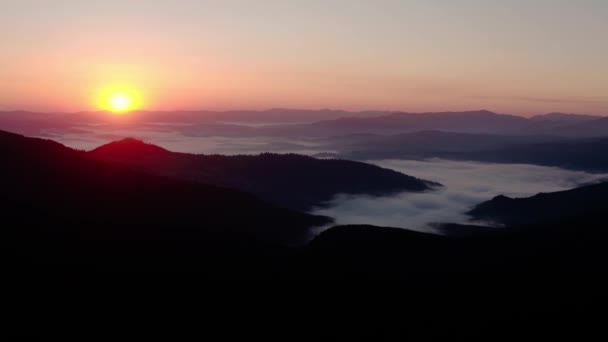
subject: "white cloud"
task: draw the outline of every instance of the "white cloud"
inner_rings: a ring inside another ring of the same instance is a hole
[[[422,231],[433,232],[432,223],[442,222],[467,223],[469,219],[464,213],[477,204],[490,199],[497,195],[502,194],[513,197],[526,197],[541,192],[550,192],[568,189],[584,183],[592,182],[607,177],[607,174],[591,174],[584,172],[565,170],[559,168],[520,164],[494,164],[471,162],[436,160],[423,161],[403,160],[384,160],[375,162],[375,164],[402,172],[414,176],[443,183],[445,187],[435,192],[423,193],[401,193],[396,195],[380,197],[337,195],[328,207],[316,209],[313,213],[335,217],[337,224],[370,224],[405,228]]]

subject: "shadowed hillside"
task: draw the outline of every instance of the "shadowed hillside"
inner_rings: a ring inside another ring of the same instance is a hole
[[[3,211],[3,227],[16,254],[21,256],[20,264],[31,258],[33,263],[82,264],[85,270],[97,267],[139,270],[168,268],[172,270],[195,268],[202,271],[210,263],[203,256],[214,255],[216,267],[224,264],[221,258],[236,258],[236,263],[242,263],[238,255],[266,255],[275,249],[268,243],[289,243],[300,242],[308,236],[310,227],[329,224],[329,218],[304,214],[276,207],[249,194],[218,187],[156,176],[93,160],[85,154],[48,140],[34,139],[0,131],[0,157],[4,164],[0,171],[0,206]],[[228,266],[220,272],[232,272]]]
[[[589,322],[583,314],[604,288],[591,279],[577,276],[575,290],[552,273],[565,274],[572,271],[605,270],[607,235],[600,221],[562,222],[558,224],[492,231],[480,227],[482,234],[475,234],[476,226],[459,236],[438,236],[398,229],[363,226],[335,227],[323,233],[306,246],[287,248],[270,242],[292,241],[313,225],[328,223],[327,219],[276,208],[248,194],[198,183],[170,179],[91,159],[88,153],[75,151],[48,140],[34,139],[0,132],[0,156],[5,163],[0,170],[0,206],[3,211],[3,229],[9,286],[34,295],[46,291],[62,299],[75,288],[94,293],[106,293],[109,285],[124,295],[127,285],[139,294],[145,289],[154,293],[144,299],[156,307],[160,298],[175,300],[177,294],[190,304],[197,295],[205,296],[202,305],[209,306],[209,297],[216,297],[219,291],[208,291],[209,279],[265,279],[279,290],[288,291],[288,299],[294,293],[322,293],[358,308],[364,303],[391,303],[400,313],[395,323],[392,311],[379,310],[371,318],[357,312],[340,325],[332,317],[322,328],[306,326],[306,340],[338,336],[354,340],[378,337],[378,331],[392,339],[450,337],[495,337],[497,328],[502,338],[509,340],[521,335],[539,337],[564,336],[563,331],[547,329],[557,323],[567,326]],[[174,155],[158,147],[127,141],[140,147],[126,151],[121,157]],[[269,308],[267,296],[238,282],[228,298],[240,293],[263,300],[253,308]],[[605,192],[603,187],[598,193],[584,191],[580,196],[568,199],[581,205],[601,201]],[[88,328],[88,334],[99,336],[96,329],[109,334],[115,332],[104,322],[104,328]],[[281,338],[301,327],[301,322],[292,323]],[[143,329],[138,335],[157,335],[156,331]],[[287,304],[292,311],[301,307],[290,299]],[[597,211],[595,218],[605,217],[605,211]],[[223,327],[218,329],[222,336],[234,336],[226,333]],[[327,305],[327,301],[319,300],[314,306]],[[219,297],[222,306],[226,307],[226,297]],[[575,336],[581,337],[579,329],[571,329]],[[566,210],[559,205],[553,214]],[[60,290],[49,287],[56,281]],[[529,215],[515,211],[512,215]]]
[[[125,165],[154,174],[234,188],[252,193],[281,206],[299,210],[309,210],[326,202],[339,193],[354,194],[381,195],[406,191],[429,191],[441,184],[416,178],[391,170],[360,162],[331,159],[324,160],[296,154],[272,154],[228,156],[216,155],[198,155],[170,152],[159,147],[133,139],[126,139],[102,146],[90,152],[90,156],[96,159]]]
[[[581,170],[593,172],[603,172],[608,171],[608,154],[604,152],[608,149],[608,138],[590,138],[568,141],[548,143],[521,144],[488,151],[481,151],[451,155],[457,159],[465,159],[489,162],[514,163],[525,163],[549,166],[553,166],[577,170]]]
[[[511,198],[504,196],[498,196],[489,201],[479,204],[467,214],[478,220],[492,221],[509,226],[523,226],[572,223],[584,226],[599,225],[605,225],[608,211],[608,183],[601,183],[564,191],[538,194],[527,198]]]
[[[424,131],[413,133],[407,133],[391,136],[364,135],[358,136],[346,136],[329,140],[328,145],[330,149],[341,151],[337,156],[358,160],[439,158],[455,160],[467,160],[497,163],[517,163],[559,167],[569,169],[593,172],[601,172],[608,171],[608,154],[604,153],[608,146],[608,138],[603,137],[591,138],[566,138],[558,136],[548,135],[514,136],[459,133],[435,131]]]
[[[549,135],[502,135],[482,134],[460,133],[440,131],[421,131],[412,133],[404,133],[396,135],[384,136],[377,135],[359,136],[355,135],[329,139],[328,144],[330,149],[341,151],[340,156],[361,160],[396,159],[440,158],[448,158],[461,153],[472,153],[535,143],[555,143],[565,140],[565,138]]]

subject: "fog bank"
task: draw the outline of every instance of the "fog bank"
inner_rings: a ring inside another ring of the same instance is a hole
[[[477,204],[490,199],[497,195],[502,194],[512,197],[526,197],[542,192],[550,192],[568,189],[583,184],[607,178],[608,174],[590,174],[585,172],[565,170],[559,168],[520,164],[493,164],[474,162],[440,160],[436,159],[425,161],[403,160],[384,160],[373,163],[414,176],[442,183],[445,187],[434,192],[424,193],[403,193],[383,197],[338,195],[329,203],[328,207],[316,209],[312,213],[334,217],[337,224],[370,224],[384,226],[399,227],[428,232],[435,232],[431,225],[438,222],[470,223],[464,213]]]

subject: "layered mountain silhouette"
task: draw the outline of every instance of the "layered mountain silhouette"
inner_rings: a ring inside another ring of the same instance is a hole
[[[462,132],[507,133],[513,132],[521,134],[533,128],[534,124],[525,118],[512,115],[497,114],[486,110],[481,111],[424,113],[397,113],[371,118],[342,118],[313,124],[320,129],[329,128],[344,132],[356,133],[367,132],[410,132],[424,130],[438,130]]]
[[[220,135],[235,136],[237,129],[241,135],[252,136],[328,137],[352,134],[373,134],[390,135],[428,130],[465,133],[509,135],[559,135],[567,137],[580,137],[603,136],[608,135],[604,117],[572,114],[552,114],[528,118],[506,114],[500,114],[485,110],[478,111],[456,112],[406,113],[399,112],[375,116],[368,116],[344,117],[304,124],[272,125],[253,128],[232,125],[226,129],[216,126],[214,131],[207,129],[206,125],[195,126],[184,128],[184,132],[190,135]]]
[[[379,330],[383,336],[395,340],[470,337],[514,339],[523,335],[536,338],[584,336],[596,315],[588,314],[605,288],[602,283],[580,271],[604,271],[608,260],[605,200],[608,190],[605,183],[526,199],[497,198],[474,209],[477,218],[500,221],[506,228],[466,227],[467,233],[447,236],[418,233],[402,229],[367,226],[344,226],[328,229],[305,246],[285,246],[307,234],[310,227],[330,224],[329,219],[278,207],[245,192],[156,174],[122,161],[131,160],[197,159],[201,156],[181,155],[131,139],[107,145],[94,153],[73,150],[55,142],[0,131],[0,205],[2,209],[5,273],[10,295],[25,293],[19,300],[49,293],[65,306],[66,297],[78,289],[98,297],[113,288],[127,298],[147,290],[145,302],[158,308],[161,298],[192,304],[201,295],[201,305],[208,309],[210,298],[218,298],[224,308],[228,297],[240,301],[239,294],[261,299],[252,309],[258,317],[260,308],[269,309],[269,297],[243,280],[265,279],[277,289],[286,305],[300,311],[293,298],[322,292],[347,312],[366,303],[389,303],[402,313],[396,318],[391,311],[378,310],[362,319],[359,312],[337,325],[335,318],[325,321],[330,335],[315,325],[293,322],[293,316],[286,317],[292,324],[280,337],[303,328],[306,340],[337,337],[377,339]],[[241,279],[226,287],[230,295],[220,296],[220,291],[207,290],[209,279]],[[118,334],[104,321],[89,334]],[[156,330],[137,329],[137,336],[157,334]],[[217,328],[224,336],[231,336],[232,318],[229,327]],[[50,307],[54,315],[43,315],[45,320],[58,315],[55,305]],[[316,167],[308,158],[298,167]],[[572,327],[572,336],[554,326]],[[253,326],[238,327],[250,337]],[[132,311],[127,311],[126,323],[133,324]],[[121,306],[110,301],[116,316]],[[112,293],[109,297],[121,303],[124,299]],[[313,307],[327,307],[325,298]],[[274,311],[285,317],[285,309]],[[68,320],[71,329],[78,321]],[[109,160],[110,153],[121,161]],[[235,311],[228,305],[230,318]],[[295,283],[305,288],[288,287]]]
[[[104,145],[88,153],[90,157],[98,160],[125,165],[149,173],[179,179],[223,186],[252,193],[277,205],[299,210],[309,210],[317,206],[321,206],[338,193],[352,194],[383,195],[399,192],[410,191],[414,192],[429,191],[441,185],[435,182],[423,180],[388,169],[360,162],[332,159],[320,159],[294,154],[273,154],[225,156],[221,155],[199,155],[171,152],[157,146],[129,138]]]
[[[127,127],[132,124],[139,128],[149,126],[158,129],[167,129],[191,136],[267,137],[328,137],[352,134],[367,133],[387,135],[429,130],[453,132],[510,135],[559,135],[569,137],[595,137],[608,135],[607,118],[599,116],[578,114],[551,113],[528,118],[507,114],[500,114],[485,110],[458,112],[440,112],[416,113],[381,111],[352,112],[335,110],[317,110],[273,109],[266,111],[231,111],[225,112],[203,111],[178,111],[172,112],[150,111],[135,111],[124,117],[118,118],[103,112],[59,113],[49,114],[20,111],[0,112],[0,125],[5,129],[24,134],[40,135],[49,130],[62,130],[85,127],[92,124],[113,127]]]
[[[597,137],[608,136],[607,129],[608,131],[608,118],[604,117],[599,119],[586,121],[564,127],[560,127],[555,133],[567,136],[582,137]]]
[[[446,158],[458,157],[460,153],[471,153],[481,151],[490,151],[513,146],[528,145],[536,143],[549,143],[567,141],[563,137],[548,135],[503,135],[460,133],[440,131],[421,131],[417,132],[386,136],[380,135],[349,135],[331,139],[326,143],[329,149],[340,151],[336,156],[357,160],[427,158],[431,157]]]
[[[283,129],[289,128],[293,134],[330,136],[360,133],[370,133],[386,135],[430,130],[452,132],[509,135],[560,135],[573,137],[600,136],[608,135],[605,123],[606,117],[572,114],[564,114],[554,113],[528,118],[507,114],[500,114],[485,110],[477,111],[455,112],[405,113],[391,113],[374,117],[345,117],[331,120],[321,121],[308,125],[292,125]],[[273,133],[273,127],[259,129],[263,132]],[[587,130],[592,127],[596,128]]]
[[[602,116],[579,114],[573,114],[559,113],[556,112],[547,114],[534,116],[529,119],[543,124],[557,127],[561,126],[565,126],[573,124],[579,124],[593,121],[604,118]]]
[[[604,152],[608,146],[608,138],[601,137],[595,138],[567,138],[551,135],[545,135],[517,136],[459,133],[436,131],[423,131],[389,136],[369,135],[346,136],[334,139],[328,143],[329,148],[341,152],[335,153],[320,153],[319,156],[344,158],[358,160],[441,158],[455,160],[465,160],[498,163],[517,163],[559,167],[567,169],[580,170],[591,172],[608,172],[608,157]]]
[[[215,135],[236,136],[237,132],[242,136],[259,136],[322,137],[328,137],[362,133],[387,135],[428,130],[440,130],[452,132],[523,135],[528,134],[540,134],[545,132],[542,124],[520,116],[493,113],[485,110],[479,111],[455,112],[421,113],[388,112],[377,116],[346,116],[339,118],[311,123],[282,125],[271,125],[253,128],[244,126],[231,125],[225,128],[214,126],[214,130],[210,129],[208,124],[200,124],[180,129],[184,134],[203,136]]]
[[[501,148],[482,151],[474,151],[461,153],[443,154],[445,158],[473,160],[487,162],[512,163],[524,163],[548,166],[552,166],[576,170],[580,170],[592,172],[604,172],[608,171],[608,156],[604,152],[608,147],[608,138],[588,138],[554,142],[547,142],[527,144],[515,144]]]
[[[68,148],[52,141],[25,137],[0,131],[0,158],[4,161],[0,173],[1,203],[8,221],[31,228],[80,239],[93,241],[108,240],[167,241],[182,240],[195,241],[235,235],[243,238],[274,242],[289,243],[299,241],[308,234],[308,228],[330,223],[330,218],[308,215],[277,207],[252,195],[235,190],[190,181],[170,179],[95,160],[85,153]]]
[[[260,270],[280,269],[296,277],[404,276],[413,272],[481,271],[546,268],[560,270],[594,267],[606,257],[598,247],[607,240],[602,227],[607,210],[604,199],[608,192],[608,185],[604,183],[556,193],[538,195],[528,199],[513,199],[498,197],[475,208],[469,214],[476,219],[503,223],[505,228],[466,227],[466,233],[444,236],[368,226],[333,227],[319,236],[300,252],[279,246],[300,240],[311,227],[328,224],[330,219],[279,208],[246,193],[190,181],[151,174],[127,163],[100,159],[110,153],[119,160],[179,160],[218,157],[176,154],[159,147],[131,139],[105,145],[94,153],[77,151],[54,142],[2,132],[0,136],[0,155],[5,164],[0,173],[2,192],[0,198],[12,251],[21,258],[17,266],[28,260],[34,265],[82,265],[111,270],[139,269],[150,270],[213,270],[213,274],[269,274]]]
[[[608,217],[608,183],[604,182],[564,191],[538,194],[528,198],[511,198],[501,195],[478,205],[467,213],[475,220],[501,224],[500,228],[468,225],[447,224],[442,227],[443,235],[428,234],[399,229],[364,226],[342,226],[326,230],[310,243],[309,252],[328,267],[327,274],[331,275],[340,269],[373,277],[394,276],[406,276],[411,273],[424,272],[482,271],[497,272],[509,270],[542,272],[599,270],[606,271],[605,264],[608,260],[606,221]],[[328,260],[337,263],[329,266]]]
[[[508,226],[557,225],[570,224],[574,226],[578,225],[587,227],[594,226],[605,226],[606,216],[608,212],[608,203],[605,199],[608,195],[608,183],[603,183],[585,186],[565,191],[538,194],[528,198],[511,198],[501,195],[478,205],[468,213],[473,219],[496,222]]]

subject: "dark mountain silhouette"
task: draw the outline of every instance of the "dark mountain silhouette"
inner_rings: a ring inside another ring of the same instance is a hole
[[[272,154],[228,156],[218,155],[199,155],[170,152],[159,147],[133,139],[126,139],[101,146],[87,154],[93,158],[104,161],[126,165],[149,173],[181,179],[234,188],[252,193],[278,205],[300,210],[308,210],[329,200],[338,193],[380,195],[405,191],[428,191],[440,184],[405,175],[395,171],[364,163],[345,160],[327,159],[320,159],[294,154]]]
[[[595,137],[608,136],[608,118],[604,117],[595,120],[591,120],[575,124],[560,128],[555,130],[556,133],[562,135],[566,136],[581,137]]]
[[[512,115],[498,114],[484,110],[479,111],[426,113],[397,113],[371,118],[344,118],[328,121],[322,121],[314,124],[314,128],[323,129],[332,128],[338,132],[352,133],[375,132],[397,133],[402,132],[411,132],[425,130],[439,130],[455,132],[482,133],[521,134],[525,134],[535,128],[536,124],[525,118]]]
[[[470,213],[474,218],[499,221],[505,224],[504,228],[465,227],[467,234],[437,235],[414,232],[402,229],[367,226],[343,226],[330,229],[317,236],[309,245],[307,252],[311,254],[311,260],[318,260],[317,269],[325,269],[328,276],[344,276],[340,272],[363,275],[372,279],[376,277],[408,277],[411,273],[426,272],[482,271],[499,272],[510,270],[544,272],[564,271],[605,270],[605,263],[608,259],[608,251],[605,247],[608,237],[605,227],[607,207],[602,201],[608,191],[608,183],[554,194],[543,194],[527,199],[511,199],[500,197],[480,205]]]
[[[282,341],[291,333],[302,339],[395,340],[449,339],[512,340],[524,336],[539,339],[550,337],[588,338],[596,322],[603,329],[603,317],[596,315],[605,291],[604,283],[580,271],[604,271],[608,255],[604,204],[605,186],[567,199],[578,208],[597,202],[597,211],[586,210],[558,222],[505,228],[477,235],[470,232],[456,236],[431,235],[397,229],[363,226],[334,227],[315,238],[308,246],[287,248],[273,243],[292,241],[311,226],[328,223],[326,219],[282,209],[239,191],[147,174],[127,167],[92,159],[91,154],[74,150],[53,142],[0,132],[0,205],[2,209],[4,266],[6,292],[20,301],[10,313],[26,312],[28,326],[35,324],[45,337],[64,326],[75,335],[106,339],[104,335],[119,335],[119,328],[108,323],[109,315],[90,303],[92,296],[107,305],[112,316],[122,316],[135,337],[160,336],[161,327],[167,327],[167,336],[174,338],[181,333],[206,333],[214,329],[224,337],[267,335],[268,314],[260,314],[262,308],[290,322],[279,334]],[[218,314],[210,303],[215,298],[230,322],[225,326],[215,326],[213,321],[192,316],[191,310],[161,309],[162,301],[183,303]],[[121,158],[134,158],[140,155],[156,158],[174,153],[129,139],[123,144],[138,146],[120,153]],[[85,306],[68,311],[81,318],[63,316],[58,307],[65,308],[70,297]],[[52,328],[40,325],[30,308],[47,307],[39,316]],[[306,304],[317,310],[318,325],[309,323],[310,314]],[[136,296],[141,296],[143,304],[135,303],[136,309],[123,309]],[[209,279],[240,279],[213,287]],[[195,322],[194,332],[183,328],[188,317]],[[306,312],[307,317],[295,321],[291,311]],[[552,214],[558,215],[570,208],[558,204]],[[274,309],[270,298],[281,300],[284,306]],[[243,306],[251,309],[242,317],[234,317]],[[143,318],[145,329],[135,325],[135,317]],[[92,319],[89,311],[95,311],[105,319]],[[174,329],[165,316],[179,320]],[[253,278],[268,280],[256,288]],[[58,300],[48,306],[40,298]],[[242,298],[259,299],[258,303],[250,304]],[[149,319],[144,313],[161,318],[159,322]],[[86,334],[74,331],[83,326]]]
[[[413,133],[405,133],[387,136],[375,135],[354,135],[330,139],[327,143],[328,149],[340,151],[337,155],[350,159],[362,160],[385,159],[411,159],[435,157],[443,158],[450,157],[455,153],[460,153],[492,150],[525,144],[562,141],[567,139],[558,136],[546,135],[521,135],[517,136],[482,134],[460,133],[437,131],[422,131]]]
[[[608,172],[608,155],[604,152],[608,147],[608,138],[601,137],[595,138],[567,138],[549,135],[513,136],[459,133],[432,131],[415,132],[389,136],[367,135],[348,136],[332,139],[327,144],[328,148],[340,152],[318,155],[327,157],[331,156],[358,160],[393,159],[414,159],[437,158],[456,160],[466,160],[497,163],[519,163],[559,167],[568,169],[592,172]]]
[[[250,136],[259,136],[320,137],[327,137],[351,134],[368,133],[386,135],[427,130],[440,130],[453,132],[507,134],[534,134],[543,128],[539,124],[528,119],[514,115],[498,114],[488,111],[482,110],[480,111],[425,113],[381,113],[377,116],[346,116],[335,119],[302,124],[278,125],[263,126],[252,129],[248,129],[241,126],[238,133]],[[234,124],[226,129],[208,130],[207,124],[199,127],[185,127],[180,130],[189,135],[234,135],[238,131]]]
[[[562,225],[566,222],[586,226],[605,224],[608,211],[608,203],[605,199],[608,195],[608,182],[580,187],[571,190],[549,193],[543,193],[527,198],[511,198],[504,196],[498,196],[489,201],[480,204],[468,213],[473,219],[497,222],[508,226],[553,225]]]
[[[568,169],[589,171],[590,172],[603,172],[608,171],[608,156],[605,152],[608,148],[608,138],[588,138],[563,141],[539,143],[527,144],[517,144],[503,148],[485,151],[478,151],[462,153],[444,154],[443,157],[455,159],[464,159],[488,162],[511,163],[523,163],[559,167]]]
[[[439,131],[482,134],[515,135],[557,135],[575,137],[608,136],[608,128],[603,124],[605,117],[573,114],[552,113],[530,118],[506,114],[499,114],[484,110],[478,111],[456,112],[406,113],[401,112],[393,113],[372,112],[378,116],[361,115],[350,116],[345,112],[343,117],[311,123],[278,124],[256,127],[234,124],[203,123],[195,125],[176,128],[185,134],[195,136],[245,136],[252,137],[256,136],[277,137],[330,137],[354,134],[370,134],[391,135],[421,131]]]
[[[440,340],[456,338],[466,340],[511,340],[523,336],[541,339],[551,336],[591,336],[599,332],[603,325],[594,318],[593,303],[605,302],[602,278],[608,258],[608,251],[605,247],[608,233],[601,222],[588,225],[582,222],[566,222],[555,225],[542,225],[520,229],[485,230],[484,234],[453,237],[424,234],[397,229],[368,226],[340,226],[326,231],[312,241],[307,250],[308,273],[343,283],[346,288],[360,284],[351,298],[373,298],[375,302],[396,303],[397,312],[405,311],[399,318],[406,328],[392,332],[393,340]],[[381,317],[381,322],[360,322],[365,326],[381,327],[386,325],[389,315]],[[565,329],[555,329],[553,324],[565,324]],[[396,295],[393,286],[398,287]]]
[[[85,153],[76,151],[49,140],[34,139],[0,131],[0,157],[3,163],[0,173],[0,183],[2,208],[14,208],[6,213],[13,218],[17,226],[23,224],[46,230],[57,229],[66,235],[94,241],[104,240],[169,241],[179,240],[202,241],[218,236],[223,238],[233,236],[277,242],[290,242],[300,241],[308,235],[308,228],[329,223],[329,218],[308,215],[276,207],[246,193],[196,182],[189,182],[161,177],[94,160]],[[157,147],[142,146],[147,154],[163,151]]]

